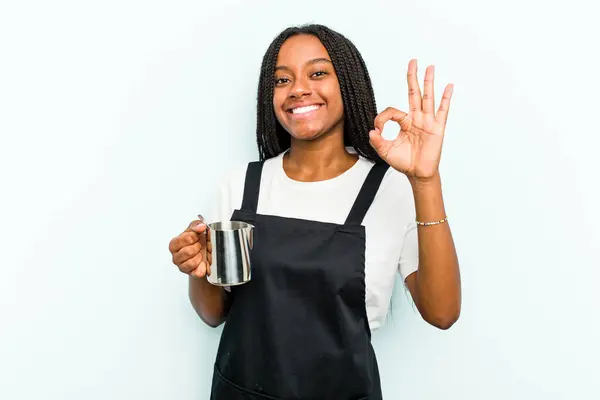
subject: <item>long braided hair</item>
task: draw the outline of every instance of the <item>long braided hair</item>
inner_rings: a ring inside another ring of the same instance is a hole
[[[344,110],[344,145],[353,147],[359,155],[378,163],[384,162],[369,143],[368,132],[372,129],[377,112],[374,93],[369,74],[362,56],[352,42],[341,34],[325,26],[316,24],[285,28],[273,41],[268,48],[263,58],[259,81],[257,99],[257,128],[256,133],[260,160],[268,159],[276,156],[290,147],[291,141],[290,135],[277,120],[273,108],[273,97],[275,81],[274,76],[277,57],[281,46],[286,39],[299,34],[308,34],[316,36],[323,44],[330,56],[339,82]]]

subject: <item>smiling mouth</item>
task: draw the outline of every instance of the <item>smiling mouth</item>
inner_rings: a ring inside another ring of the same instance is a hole
[[[323,105],[320,104],[316,104],[314,105],[300,107],[289,110],[288,109],[288,113],[295,115],[300,115],[307,114],[318,109]]]

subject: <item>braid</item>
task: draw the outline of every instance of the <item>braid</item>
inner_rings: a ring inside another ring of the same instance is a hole
[[[303,34],[309,34],[317,37],[323,44],[330,56],[340,85],[342,100],[344,108],[344,143],[353,147],[358,154],[377,163],[383,162],[369,142],[368,132],[372,129],[377,112],[375,98],[369,74],[362,56],[352,42],[341,34],[322,25],[313,24],[296,27],[290,27],[279,34],[269,46],[263,58],[257,94],[257,143],[261,160],[274,157],[290,147],[291,139],[289,135],[276,119],[273,107],[274,76],[277,57],[283,42],[294,35]]]

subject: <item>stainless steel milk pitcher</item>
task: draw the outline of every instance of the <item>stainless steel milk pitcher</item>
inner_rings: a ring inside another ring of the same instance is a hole
[[[212,244],[212,263],[210,267],[210,274],[206,277],[211,284],[219,286],[228,286],[239,285],[248,282],[251,278],[251,273],[250,252],[253,246],[253,234],[254,226],[245,222],[237,221],[229,221],[225,222],[218,222],[207,224],[207,238]]]

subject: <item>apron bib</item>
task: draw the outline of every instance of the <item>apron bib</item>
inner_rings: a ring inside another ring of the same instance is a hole
[[[371,334],[366,313],[365,295],[365,230],[362,221],[375,196],[387,169],[388,164],[379,164],[372,167],[344,224],[340,224],[257,214],[257,209],[263,162],[253,162],[248,165],[241,209],[234,211],[231,219],[250,223],[255,226],[251,256],[252,272],[251,282],[231,288],[232,304],[223,330],[216,359],[210,400],[258,400],[271,399],[334,400],[382,399],[377,361],[371,343]]]

